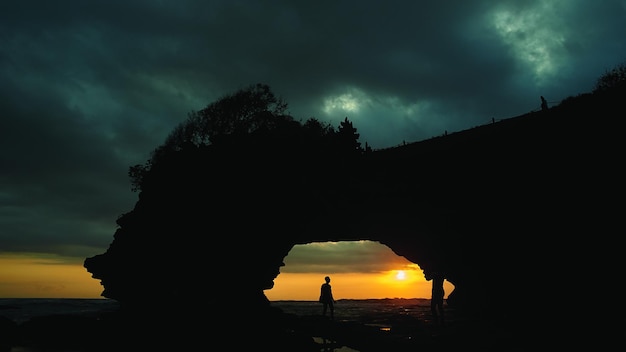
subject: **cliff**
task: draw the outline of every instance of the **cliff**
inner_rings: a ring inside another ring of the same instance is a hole
[[[246,314],[252,326],[264,326],[274,312],[263,291],[271,288],[285,257],[294,245],[322,241],[377,240],[426,270],[438,269],[455,287],[447,302],[455,309],[523,323],[540,321],[548,331],[555,315],[567,320],[580,319],[575,306],[579,297],[597,297],[598,283],[613,275],[622,267],[615,228],[619,228],[624,138],[618,123],[625,115],[622,94],[583,94],[545,111],[534,112],[396,148],[371,152],[354,159],[311,153],[304,144],[284,136],[269,143],[254,140],[228,147],[204,147],[182,150],[161,165],[153,182],[141,192],[134,209],[118,218],[119,227],[107,252],[85,260],[85,267],[105,287],[102,296],[118,300],[130,310],[145,313],[164,301],[170,302],[173,315],[208,314],[214,318],[227,320],[235,314]],[[204,302],[205,312],[188,312],[185,307]],[[608,312],[600,312],[592,319],[607,319]],[[601,297],[607,297],[604,280]]]

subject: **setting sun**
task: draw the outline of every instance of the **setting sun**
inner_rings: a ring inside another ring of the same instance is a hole
[[[389,248],[381,243],[370,241],[346,241],[342,242],[333,242],[315,243],[294,246],[285,259],[285,266],[281,268],[280,273],[274,280],[274,287],[264,291],[269,300],[317,300],[320,292],[320,286],[324,281],[325,276],[330,276],[335,299],[372,299],[395,298],[430,298],[432,282],[425,280],[423,272],[419,266],[396,254]],[[446,296],[452,291],[453,286],[445,281]]]

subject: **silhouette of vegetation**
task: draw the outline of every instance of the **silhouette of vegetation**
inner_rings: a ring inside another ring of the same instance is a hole
[[[622,63],[604,73],[597,81],[593,93],[601,92],[605,92],[609,90],[623,90],[626,86],[626,63]]]
[[[314,151],[339,156],[357,157],[364,152],[358,141],[359,135],[356,129],[347,117],[336,130],[329,124],[312,117],[302,124],[286,113],[288,104],[274,94],[268,85],[258,83],[225,96],[200,111],[189,113],[187,120],[176,127],[166,139],[165,143],[154,150],[146,163],[133,166],[128,169],[133,191],[141,191],[145,185],[152,169],[163,160],[168,159],[171,154],[192,148],[211,146],[222,146],[226,148],[241,147],[253,140],[261,141],[281,140],[292,144],[291,149],[297,145],[301,152],[310,154]]]
[[[358,140],[360,136],[353,124],[346,116],[343,122],[341,122],[337,132],[338,140],[342,150],[346,151],[349,155],[354,154],[358,155],[363,153],[363,148],[361,148],[361,144]]]

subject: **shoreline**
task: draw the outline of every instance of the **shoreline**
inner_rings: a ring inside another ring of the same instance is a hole
[[[404,315],[392,311],[382,314],[379,310],[350,316],[336,311],[335,321],[319,314],[319,305],[310,304],[311,314],[296,315],[280,309],[268,320],[256,320],[250,315],[233,315],[224,320],[205,315],[177,317],[164,317],[157,314],[130,317],[117,310],[95,312],[87,311],[35,316],[19,324],[3,315],[14,306],[0,308],[0,352],[36,352],[70,350],[74,352],[107,352],[130,347],[141,350],[153,347],[161,349],[165,346],[173,349],[196,348],[216,339],[235,347],[245,343],[268,348],[274,351],[324,352],[376,352],[433,351],[442,352],[475,349],[486,351],[533,351],[539,349],[561,349],[592,343],[597,350],[604,346],[612,350],[624,345],[626,339],[624,319],[595,325],[587,321],[573,321],[566,316],[557,316],[551,321],[540,320],[532,321],[507,318],[499,319],[484,319],[478,316],[461,316],[449,309],[449,318],[442,327],[434,325],[414,310]],[[412,307],[398,305],[404,310]],[[418,308],[429,308],[422,305]]]

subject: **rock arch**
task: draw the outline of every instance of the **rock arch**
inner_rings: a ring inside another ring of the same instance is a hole
[[[445,275],[456,288],[448,301],[460,310],[513,319],[521,325],[543,323],[549,328],[550,320],[543,320],[547,298],[551,315],[570,318],[578,315],[571,309],[578,296],[598,297],[593,286],[579,285],[579,272],[572,268],[578,262],[595,272],[616,274],[617,243],[611,235],[620,215],[603,200],[619,188],[620,137],[605,135],[606,129],[577,118],[581,106],[552,107],[548,113],[531,114],[401,147],[369,153],[365,161],[356,165],[335,165],[327,170],[308,165],[272,164],[284,173],[264,174],[268,166],[247,155],[221,159],[209,166],[182,159],[163,178],[169,186],[143,192],[133,210],[118,219],[119,227],[107,252],[84,260],[86,269],[104,285],[103,295],[145,312],[166,301],[176,315],[187,310],[181,306],[203,307],[206,312],[226,319],[238,311],[262,324],[264,314],[269,306],[263,290],[271,287],[289,250],[295,245],[319,241],[364,240],[379,241],[422,268],[442,267]],[[607,104],[598,116],[614,116],[623,106]],[[245,281],[228,275],[229,271],[249,272]],[[321,186],[313,181],[327,178],[335,176]],[[557,288],[561,294],[559,300],[550,299]],[[237,170],[222,175],[214,170]]]

